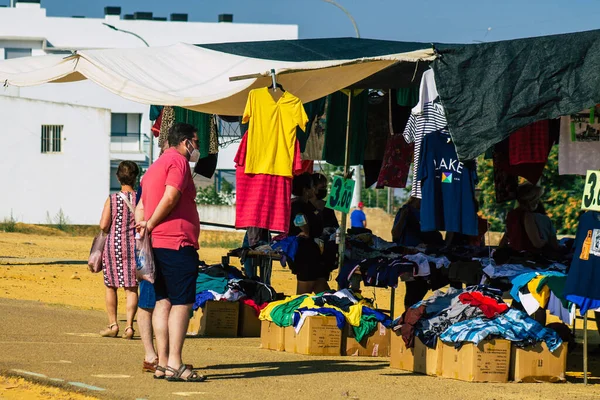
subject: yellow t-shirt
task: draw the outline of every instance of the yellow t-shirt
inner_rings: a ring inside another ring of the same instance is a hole
[[[296,141],[296,127],[299,126],[304,132],[308,119],[303,104],[298,98],[288,92],[284,92],[279,100],[275,101],[267,87],[250,91],[243,116],[242,123],[249,122],[245,174],[264,174],[293,177],[293,164]]]

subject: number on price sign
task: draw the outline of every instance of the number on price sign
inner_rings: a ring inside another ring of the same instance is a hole
[[[582,209],[589,210],[600,211],[600,171],[587,171],[584,192],[582,202]]]
[[[355,181],[350,179],[344,179],[338,176],[334,176],[331,191],[326,204],[327,207],[344,213],[348,213],[351,205],[355,183]]]

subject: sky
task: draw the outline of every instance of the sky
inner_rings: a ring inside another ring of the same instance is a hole
[[[600,0],[391,0],[336,0],[351,13],[358,25],[361,37],[405,41],[452,43],[472,43],[482,41],[491,41],[590,30],[600,27]],[[104,6],[122,6],[122,15],[139,11],[151,11],[156,16],[168,16],[172,13],[188,13],[190,21],[216,22],[219,14],[225,13],[234,14],[234,22],[298,24],[300,38],[341,37],[355,36],[354,28],[346,15],[336,7],[321,0],[112,0],[40,0],[49,16],[69,16],[103,17]],[[0,0],[0,4],[8,4],[10,0]]]

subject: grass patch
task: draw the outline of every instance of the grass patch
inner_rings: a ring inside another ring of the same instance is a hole
[[[241,247],[243,240],[244,236],[244,232],[213,231],[202,230],[200,236],[200,247],[216,248],[235,249]]]

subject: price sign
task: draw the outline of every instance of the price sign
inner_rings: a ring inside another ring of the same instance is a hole
[[[587,171],[584,192],[582,202],[582,209],[589,210],[600,211],[600,171]]]
[[[345,179],[338,176],[333,177],[332,187],[326,205],[327,207],[344,213],[348,213],[350,208],[351,202],[353,197],[353,193],[355,185],[355,181],[351,179]]]

